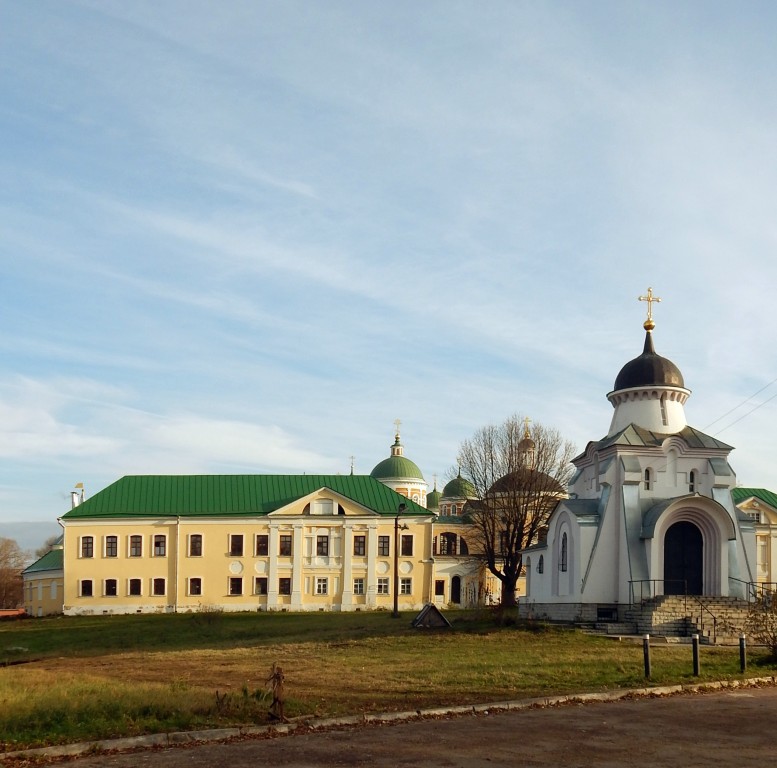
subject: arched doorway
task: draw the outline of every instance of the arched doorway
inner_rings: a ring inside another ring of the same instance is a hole
[[[664,540],[664,594],[671,595],[684,594],[699,595],[703,594],[703,539],[701,531],[693,522],[681,521],[670,526],[666,532]]]
[[[460,604],[461,600],[461,580],[459,576],[453,576],[451,580],[451,602],[454,604]]]

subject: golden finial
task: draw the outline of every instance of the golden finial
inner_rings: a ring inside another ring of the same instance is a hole
[[[643,325],[646,331],[651,331],[655,328],[655,324],[652,318],[652,303],[661,303],[661,298],[653,296],[652,287],[649,287],[646,296],[639,296],[637,300],[647,302],[648,306],[647,313],[647,318]]]
[[[398,442],[400,438],[400,429],[401,423],[402,423],[400,419],[396,419],[395,418],[394,423],[396,429],[395,438]]]
[[[530,439],[531,437],[529,426],[531,420],[528,416],[524,418],[524,439]]]

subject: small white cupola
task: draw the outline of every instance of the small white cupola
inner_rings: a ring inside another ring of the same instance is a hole
[[[654,347],[652,335],[655,325],[652,316],[652,303],[660,301],[649,288],[646,296],[640,296],[639,301],[648,301],[648,316],[643,325],[646,335],[642,354],[625,364],[616,378],[614,388],[607,396],[615,409],[608,436],[614,435],[632,424],[659,434],[674,434],[680,432],[687,424],[684,411],[684,405],[691,392],[685,388],[683,377],[679,369],[672,361],[657,354]]]

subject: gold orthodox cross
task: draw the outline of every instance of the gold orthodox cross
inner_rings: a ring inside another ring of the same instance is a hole
[[[647,320],[652,322],[652,303],[660,303],[662,299],[653,295],[652,289],[653,288],[649,287],[646,296],[639,296],[637,300],[647,302],[648,306],[647,313]]]
[[[396,432],[397,436],[398,436],[400,432],[401,420],[399,419],[394,419],[394,424],[396,428]]]
[[[524,438],[530,438],[530,432],[529,425],[531,422],[531,420],[528,416],[524,418]]]

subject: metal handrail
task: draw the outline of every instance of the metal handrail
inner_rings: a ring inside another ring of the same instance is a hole
[[[729,582],[735,582],[744,585],[746,589],[747,601],[753,601],[777,593],[777,582],[760,582],[746,581],[733,577],[729,577]]]
[[[702,611],[700,615],[701,628],[700,629],[702,636],[704,633],[704,610],[711,615],[713,622],[713,633],[712,640],[715,644],[717,635],[717,617],[701,600],[699,596],[693,595],[687,595],[685,598],[690,597],[695,600],[697,604],[701,607]],[[687,611],[687,604],[686,606],[686,613]]]
[[[640,596],[639,603],[643,603],[648,599],[665,594],[665,590],[662,588],[661,595],[658,594],[657,585],[676,584],[681,584],[683,588],[682,592],[678,596],[687,596],[687,581],[681,580],[647,579],[643,580],[629,580],[629,604],[634,606],[636,594],[635,586],[639,585]],[[645,595],[645,585],[648,585],[647,590],[647,595]]]

